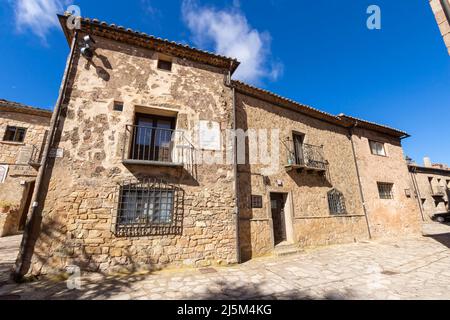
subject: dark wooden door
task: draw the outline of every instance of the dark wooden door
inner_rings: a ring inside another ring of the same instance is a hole
[[[285,198],[283,194],[273,193],[275,194],[271,194],[271,209],[273,222],[274,240],[276,245],[282,242],[287,240],[286,235],[286,231],[285,214],[284,210],[285,204]]]
[[[302,135],[298,134],[294,134],[293,136],[294,146],[295,160],[296,164],[301,165],[305,165],[303,147],[303,142],[304,138]]]

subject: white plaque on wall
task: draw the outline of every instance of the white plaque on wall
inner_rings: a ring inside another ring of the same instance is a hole
[[[0,183],[4,183],[5,180],[8,172],[8,165],[0,165]]]
[[[217,122],[200,120],[199,125],[199,143],[200,149],[209,150],[214,150],[221,151],[221,141],[220,124]]]

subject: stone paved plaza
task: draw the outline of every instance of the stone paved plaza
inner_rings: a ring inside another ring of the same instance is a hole
[[[7,271],[13,262],[20,237],[0,238],[0,299],[450,299],[450,226],[439,224],[424,225],[425,237],[396,240],[385,240],[326,247],[307,250],[300,254],[278,258],[271,257],[256,259],[238,266],[212,269],[165,271],[149,274],[118,277],[107,277],[97,274],[83,275],[81,282],[81,290],[68,290],[66,282],[59,282],[44,280],[18,285],[7,281]]]

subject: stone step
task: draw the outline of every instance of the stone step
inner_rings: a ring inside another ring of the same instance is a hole
[[[293,255],[298,254],[304,252],[304,250],[300,248],[296,245],[281,245],[283,246],[279,246],[275,247],[273,254],[278,257]]]

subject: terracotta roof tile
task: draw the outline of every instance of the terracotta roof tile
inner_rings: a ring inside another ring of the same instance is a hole
[[[33,107],[16,102],[9,101],[4,99],[0,99],[0,108],[12,110],[19,112],[34,114],[50,117],[52,116],[52,111],[50,110],[45,109],[41,108]]]
[[[236,70],[240,63],[237,59],[217,54],[180,43],[157,37],[129,28],[126,29],[122,26],[116,26],[116,24],[110,24],[104,21],[99,22],[99,19],[92,19],[85,17],[81,17],[81,22],[82,28],[95,25],[99,27],[105,28],[111,31],[123,32],[125,34],[132,36],[142,37],[146,41],[154,41],[186,51],[189,51],[196,55],[202,55],[211,59],[209,61],[212,65],[216,64],[222,68],[230,69],[232,73]],[[70,37],[71,30],[68,29],[65,22],[70,15],[67,13],[64,15],[58,15],[60,22],[67,37]],[[85,31],[93,32],[91,28],[86,28]]]

